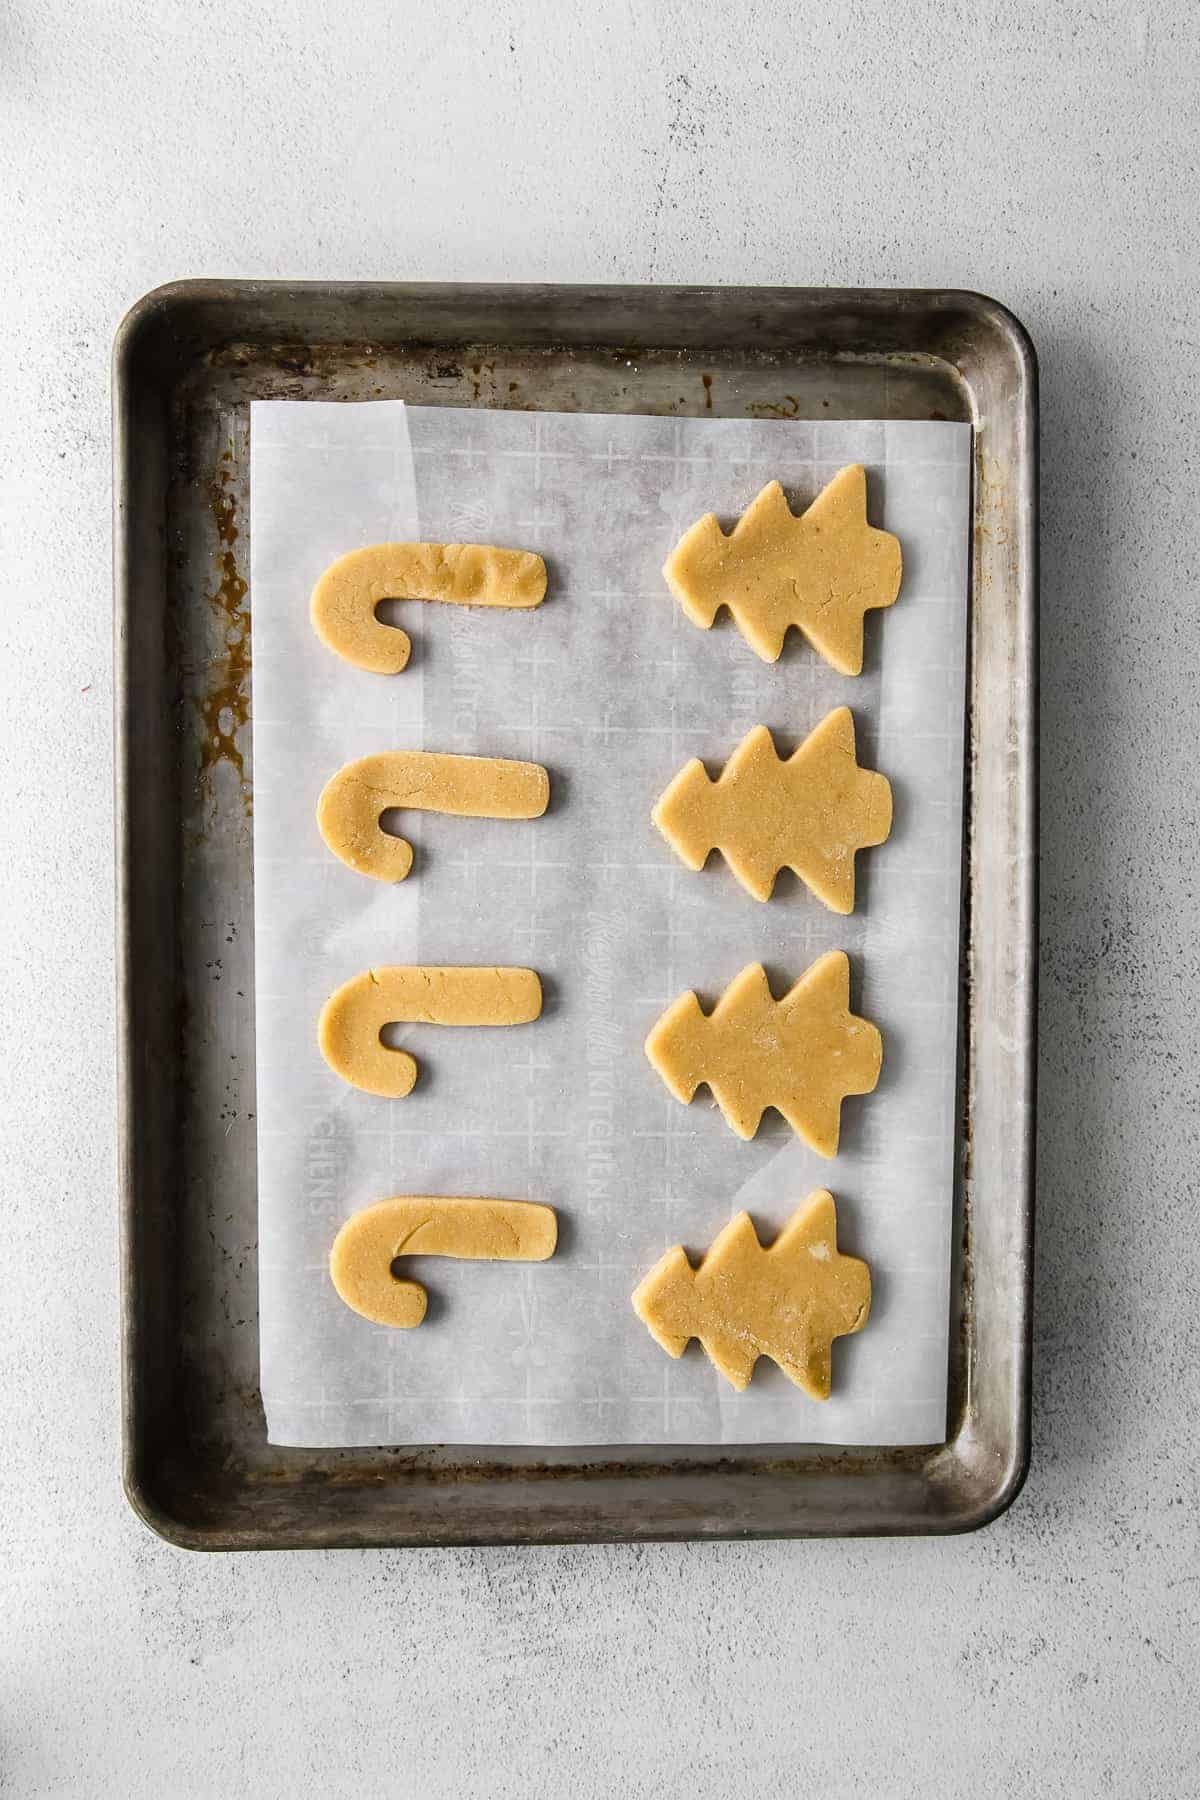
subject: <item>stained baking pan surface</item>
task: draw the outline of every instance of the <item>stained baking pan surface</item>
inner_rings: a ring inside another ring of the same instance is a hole
[[[1036,974],[1036,368],[1024,330],[1000,305],[969,293],[886,291],[378,286],[184,283],[149,294],[124,321],[115,350],[117,773],[126,1489],[135,1508],[162,1535],[193,1548],[245,1548],[926,1532],[968,1529],[995,1515],[1018,1491],[1027,1460]],[[253,398],[383,399],[433,405],[785,418],[955,419],[973,423],[975,447],[962,970],[962,1062],[948,1442],[922,1447],[841,1450],[825,1447],[291,1450],[267,1445],[257,1378],[251,770],[249,766],[248,415]]]

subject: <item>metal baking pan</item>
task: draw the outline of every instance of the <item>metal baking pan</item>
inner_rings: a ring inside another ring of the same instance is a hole
[[[114,365],[120,1174],[124,1300],[124,1480],[131,1503],[150,1527],[178,1545],[210,1549],[949,1532],[982,1525],[1013,1501],[1028,1461],[1036,995],[1036,363],[1026,332],[1000,304],[966,292],[872,290],[183,283],[146,295],[119,328]],[[835,1449],[811,1446],[474,1450],[444,1447],[315,1451],[268,1446],[258,1391],[248,559],[248,402],[255,398],[404,399],[428,405],[812,418],[955,418],[976,429],[962,987],[962,1084],[948,1443],[921,1448]]]

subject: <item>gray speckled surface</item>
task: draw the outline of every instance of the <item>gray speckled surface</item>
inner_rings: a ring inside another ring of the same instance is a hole
[[[1196,738],[1200,715],[1195,423],[1200,397],[1196,241],[1200,19],[1186,4],[874,4],[821,8],[595,3],[326,7],[14,3],[0,22],[0,248],[4,385],[0,411],[2,930],[19,948],[4,985],[5,1253],[0,1265],[6,1452],[0,1471],[0,1789],[19,1795],[533,1794],[750,1796],[999,1792],[1184,1796],[1200,1783],[1195,1402],[1198,1124]],[[1044,845],[1041,1170],[1034,1472],[1012,1515],[964,1541],[196,1559],[161,1546],[127,1513],[116,1483],[116,1267],[112,1153],[108,350],[116,318],[146,287],[182,274],[947,284],[993,291],[1027,321],[1043,358]]]

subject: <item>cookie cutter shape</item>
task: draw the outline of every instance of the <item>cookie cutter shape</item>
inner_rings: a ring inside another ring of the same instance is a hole
[[[399,882],[407,877],[414,857],[407,841],[382,829],[379,818],[388,809],[416,809],[468,817],[525,820],[542,816],[549,801],[549,776],[542,766],[528,762],[417,751],[389,751],[366,756],[344,766],[327,783],[318,800],[317,822],[325,843],[349,868],[380,881]]]
[[[731,1128],[743,1139],[753,1138],[768,1106],[779,1111],[799,1137],[821,1156],[832,1157],[838,1152],[841,1103],[846,1095],[868,1093],[876,1087],[882,1063],[882,1036],[874,1024],[849,1011],[849,961],[844,952],[832,951],[817,959],[779,1002],[774,999],[762,964],[749,965],[729,984],[710,1015],[705,1015],[694,991],[681,995],[660,1018],[644,1043],[647,1056],[675,1098],[688,1104],[701,1084],[707,1085]]]
[[[749,1215],[741,1211],[720,1233],[695,1270],[680,1245],[669,1250],[640,1283],[632,1298],[633,1306],[658,1343],[677,1359],[694,1336],[715,1366],[739,1392],[748,1385],[760,1355],[774,1361],[793,1382],[815,1400],[827,1400],[831,1389],[832,1339],[862,1330],[871,1308],[871,1279],[867,1263],[837,1251],[835,1201],[826,1189],[808,1196],[769,1248],[761,1245]]]
[[[866,611],[891,606],[899,592],[902,564],[900,543],[891,533],[870,527],[866,517],[866,474],[861,464],[844,467],[800,516],[792,513],[779,481],[768,483],[745,510],[729,537],[723,533],[714,514],[705,515],[684,534],[664,566],[664,577],[689,619],[708,630],[722,606],[727,606],[747,643],[767,662],[779,659],[788,627],[796,626],[819,654],[844,675],[859,675],[863,662],[863,622]]]
[[[891,829],[892,793],[886,777],[857,765],[853,715],[842,706],[828,714],[788,759],[779,759],[769,728],[757,725],[741,742],[714,783],[700,761],[694,758],[677,775],[653,809],[653,821],[688,867],[699,871],[713,848],[718,849],[743,887],[759,901],[769,901],[779,869],[789,866],[814,894],[835,913],[851,914],[855,903],[855,854],[859,849],[884,843]]]
[[[552,1207],[502,1199],[414,1196],[395,1196],[359,1210],[341,1226],[330,1252],[329,1267],[333,1285],[346,1305],[373,1323],[409,1330],[421,1324],[427,1311],[427,1292],[419,1282],[396,1273],[393,1264],[402,1256],[429,1255],[471,1260],[544,1261],[553,1255],[557,1239],[557,1218]]]
[[[374,545],[348,552],[327,568],[315,584],[309,613],[317,635],[327,647],[360,669],[383,674],[399,674],[408,664],[412,642],[403,630],[377,619],[376,608],[385,599],[438,601],[459,605],[527,609],[540,605],[548,585],[544,559],[535,553],[484,545],[405,542]]]
[[[323,1006],[318,1025],[319,1046],[328,1064],[344,1081],[362,1091],[391,1099],[407,1096],[417,1079],[418,1063],[408,1052],[384,1045],[380,1034],[388,1023],[416,1023],[452,1026],[499,1026],[524,1024],[539,1018],[542,1005],[542,986],[535,971],[519,967],[401,966],[371,968],[341,985]]]

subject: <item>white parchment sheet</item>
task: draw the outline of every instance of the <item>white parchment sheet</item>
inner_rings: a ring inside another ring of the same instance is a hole
[[[954,1134],[970,429],[952,423],[821,423],[508,413],[366,404],[261,402],[252,412],[253,755],[262,1389],[271,1441],[286,1444],[908,1443],[944,1439]],[[840,678],[794,632],[778,665],[762,664],[727,619],[707,634],[685,620],[659,573],[680,531],[710,508],[727,524],[773,476],[803,505],[849,460],[868,465],[870,518],[901,537],[905,580],[896,606],[868,616],[865,675]],[[709,1005],[745,963],[763,960],[779,996],[819,953],[841,946],[852,955],[852,1005],[882,1028],[885,1066],[876,1094],[844,1103],[842,1152],[831,1162],[810,1153],[772,1113],[751,1144],[737,1140],[703,1090],[688,1109],[672,1099],[642,1054],[643,1037],[666,1004],[689,986]],[[859,858],[859,910],[846,920],[825,910],[788,874],[767,906],[748,897],[719,858],[692,874],[651,825],[653,801],[692,755],[716,773],[745,732],[762,721],[789,751],[833,705],[853,706],[861,761],[888,774],[896,800],[892,840]],[[865,1331],[834,1346],[834,1398],[815,1404],[764,1360],[745,1394],[734,1393],[695,1345],[676,1363],[655,1344],[629,1305],[632,1287],[667,1246],[682,1241],[695,1258],[743,1205],[768,1241],[816,1186],[836,1193],[841,1247],[870,1262],[875,1302]],[[541,551],[551,569],[547,601],[529,613],[410,603],[397,610],[414,643],[409,669],[390,679],[357,671],[320,645],[308,621],[308,594],[326,564],[355,546],[400,538],[493,542]],[[372,1326],[340,1303],[327,1276],[327,1255],[338,1225],[363,1204],[404,1192],[534,1199],[558,1208],[561,1248],[539,1265],[413,1261],[431,1296],[426,1324],[408,1333]],[[320,788],[346,760],[404,747],[539,760],[551,771],[551,811],[532,823],[404,815],[415,868],[397,887],[359,877],[324,849],[314,818]],[[390,1102],[349,1089],[326,1066],[315,1043],[318,1010],[337,985],[374,964],[417,963],[532,965],[547,992],[542,1020],[517,1029],[403,1029],[421,1073],[410,1097]]]

